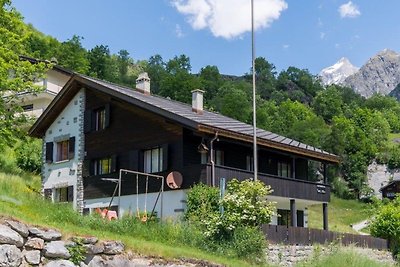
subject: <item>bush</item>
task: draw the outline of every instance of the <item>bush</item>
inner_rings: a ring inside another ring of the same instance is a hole
[[[241,182],[235,179],[227,183],[227,188],[225,196],[220,201],[219,190],[202,184],[194,186],[188,194],[187,203],[187,210],[185,216],[189,224],[196,225],[200,230],[200,238],[197,234],[196,242],[196,246],[215,253],[241,258],[254,262],[263,262],[265,257],[264,252],[266,245],[265,238],[259,227],[262,224],[269,223],[274,210],[273,204],[267,201],[266,197],[271,192],[270,187],[259,181],[246,180]],[[223,207],[223,213],[220,212],[220,207]]]
[[[42,163],[41,158],[41,140],[35,139],[26,136],[26,139],[21,141],[15,148],[16,154],[16,161],[18,166],[23,170],[30,172],[36,173],[40,173]]]

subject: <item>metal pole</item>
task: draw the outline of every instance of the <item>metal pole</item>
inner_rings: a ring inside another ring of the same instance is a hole
[[[257,178],[258,167],[257,164],[257,145],[256,124],[256,98],[255,67],[255,60],[254,29],[254,0],[251,0],[251,23],[252,51],[252,71],[253,93],[253,149],[254,171],[254,179],[256,182]]]
[[[122,170],[121,168],[119,172],[118,189],[118,218],[122,219],[121,212],[121,182]]]

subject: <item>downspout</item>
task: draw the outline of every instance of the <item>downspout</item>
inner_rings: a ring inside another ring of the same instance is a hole
[[[211,141],[210,142],[210,152],[211,164],[212,182],[212,186],[215,187],[215,167],[214,154],[213,145],[214,141],[218,140],[218,130],[217,132],[216,130],[215,135]]]

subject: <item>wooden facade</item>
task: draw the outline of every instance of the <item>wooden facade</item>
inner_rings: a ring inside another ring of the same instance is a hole
[[[396,195],[400,193],[400,180],[396,180],[392,181],[388,184],[380,189],[380,190],[382,194],[382,198],[394,199],[396,196]]]
[[[163,171],[156,173],[165,176],[172,171],[179,171],[183,177],[182,189],[190,188],[194,184],[200,182],[211,184],[211,173],[210,156],[206,157],[208,164],[201,163],[201,155],[198,150],[199,144],[203,142],[209,147],[213,135],[201,133],[197,130],[170,120],[139,107],[130,104],[111,96],[88,88],[86,92],[85,135],[84,186],[84,193],[85,199],[91,199],[111,196],[116,185],[101,178],[117,178],[119,169],[126,169],[144,172],[144,151],[157,147],[163,147]],[[274,191],[272,195],[289,198],[295,198],[326,202],[330,201],[330,189],[329,185],[309,181],[308,165],[309,159],[278,150],[259,146],[259,179],[272,187]],[[252,144],[224,137],[214,143],[215,150],[223,151],[224,159],[223,165],[215,166],[217,180],[222,177],[228,180],[235,178],[242,180],[252,177],[252,172],[247,170],[246,157],[252,156]],[[93,175],[93,160],[112,157],[112,172],[100,175]],[[122,177],[121,195],[127,195],[136,194],[136,177],[127,174]],[[96,130],[94,125],[95,111],[104,107],[106,111],[106,129]],[[278,177],[278,162],[283,162],[291,167],[289,177]],[[160,182],[151,180],[149,184],[148,192],[157,192],[160,187]],[[145,193],[145,177],[139,177],[139,193]]]

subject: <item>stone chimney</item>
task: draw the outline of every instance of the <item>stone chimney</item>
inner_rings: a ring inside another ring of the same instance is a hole
[[[192,111],[193,111],[199,114],[203,114],[203,97],[204,91],[203,91],[199,89],[196,89],[190,92],[192,92]]]
[[[150,95],[150,79],[147,72],[143,72],[142,74],[141,72],[136,80],[136,90],[144,94],[149,95]]]

